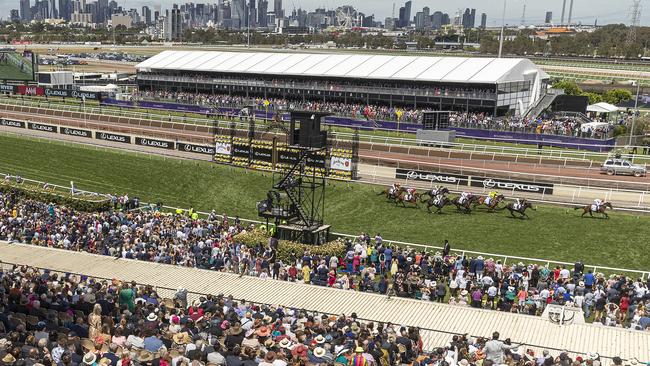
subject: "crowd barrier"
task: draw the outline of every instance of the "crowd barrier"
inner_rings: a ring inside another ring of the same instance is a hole
[[[506,142],[520,142],[526,144],[540,144],[544,146],[560,147],[600,152],[607,152],[615,146],[616,139],[597,139],[583,138],[563,135],[543,134],[457,127],[449,127],[450,130],[454,130],[458,137]],[[127,108],[139,108],[158,109],[179,112],[185,112],[209,115],[241,115],[243,108],[227,107],[219,107],[215,108],[177,103],[142,101],[129,101],[110,99],[105,99],[99,104],[109,106],[115,106]],[[350,117],[328,116],[324,118],[324,123],[332,126],[352,128],[365,131],[386,130],[413,133],[422,128],[420,123],[394,121],[359,119]],[[290,120],[289,113],[264,110],[247,111],[256,118],[272,120],[277,114],[281,120],[286,121]]]

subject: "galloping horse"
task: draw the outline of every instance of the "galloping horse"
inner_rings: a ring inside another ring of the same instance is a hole
[[[444,196],[441,196],[439,200],[434,197],[430,198],[427,202],[427,209],[429,213],[432,213],[431,208],[431,207],[435,207],[436,209],[435,213],[439,213],[438,214],[442,213],[442,209],[448,204],[452,204],[451,200],[447,197],[443,195]]]
[[[507,209],[513,217],[517,217],[513,213],[518,213],[522,219],[525,217],[530,219],[530,218],[525,212],[528,208],[535,210],[534,206],[529,202],[525,201],[517,208],[515,208],[515,203],[510,203],[505,206],[506,207],[499,209],[502,210]]]
[[[490,199],[489,205],[485,203],[488,197],[484,196],[478,197],[478,199],[474,202],[473,207],[474,209],[478,206],[486,205],[488,209],[488,212],[493,212],[498,206],[505,198],[505,196],[501,194],[499,194],[495,197]]]
[[[436,196],[448,194],[449,192],[448,188],[444,187],[440,188],[434,188],[422,193],[421,198],[422,196],[422,202],[426,201],[425,195],[429,197],[429,199],[434,199]]]
[[[472,196],[468,198],[465,202],[461,203],[460,202],[461,196],[458,196],[453,198],[450,202],[454,205],[456,206],[457,210],[462,211],[462,212],[467,214],[471,213],[471,205],[477,200],[477,196]]]
[[[590,204],[585,206],[575,207],[574,210],[577,210],[582,209],[583,211],[581,217],[584,217],[585,214],[589,213],[591,218],[592,216],[593,218],[593,213],[603,214],[606,219],[610,218],[606,212],[607,207],[611,210],[614,208],[610,202],[605,202],[601,204],[597,210],[594,210],[593,207],[594,205]]]
[[[398,192],[391,192],[392,188],[393,187],[388,187],[376,195],[383,195],[389,200],[394,200],[404,192],[405,192],[407,188],[401,187],[396,191]]]
[[[406,199],[407,193],[403,192],[396,197],[395,200],[396,205],[400,203],[405,207],[406,207],[406,203],[410,203],[414,204],[416,208],[419,208],[418,202],[421,194],[416,192],[412,194],[410,198],[408,200]]]

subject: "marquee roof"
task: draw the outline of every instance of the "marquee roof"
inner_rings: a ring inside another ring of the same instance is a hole
[[[146,72],[166,70],[243,74],[303,76],[382,80],[475,83],[493,84],[520,81],[524,81],[524,75],[531,76],[538,72],[541,79],[550,77],[528,59],[516,58],[448,57],[372,55],[365,54],[250,52],[186,51],[164,51],[135,66],[139,72]]]

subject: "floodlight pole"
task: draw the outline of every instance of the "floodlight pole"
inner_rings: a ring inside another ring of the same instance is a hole
[[[634,112],[633,113],[630,134],[628,146],[632,146],[632,141],[634,132],[634,128],[637,114],[638,112],[638,102],[640,91],[640,83],[637,79],[637,90],[635,98]]]
[[[503,5],[502,21],[502,25],[500,33],[500,38],[498,54],[498,58],[502,58],[502,52],[504,40],[505,17],[506,12],[507,0],[504,0]]]

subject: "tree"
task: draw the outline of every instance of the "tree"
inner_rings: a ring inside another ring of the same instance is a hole
[[[587,96],[589,99],[589,104],[594,104],[602,102],[603,100],[602,96],[600,94],[591,92],[586,92],[582,93],[583,96]]]
[[[578,85],[575,82],[567,80],[558,80],[552,84],[552,87],[556,89],[560,89],[564,90],[565,94],[568,95],[582,95],[582,91]]]
[[[623,89],[613,89],[608,91],[604,94],[602,99],[606,102],[612,104],[616,105],[624,101],[632,99],[632,94],[630,91]]]

